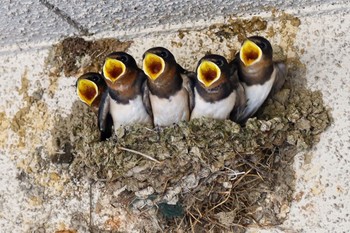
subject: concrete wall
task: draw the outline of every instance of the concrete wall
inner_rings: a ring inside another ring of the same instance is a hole
[[[6,50],[8,46],[12,46],[23,49],[28,42],[30,46],[46,45],[63,37],[74,35],[90,35],[113,32],[119,35],[125,34],[130,36],[135,33],[150,32],[154,27],[155,30],[173,28],[187,27],[202,26],[211,22],[219,16],[230,15],[241,15],[259,12],[267,7],[275,7],[279,9],[298,9],[302,15],[304,7],[315,6],[326,3],[339,4],[344,1],[318,0],[311,0],[307,2],[300,0],[294,1],[290,0],[286,1],[281,0],[275,1],[266,0],[260,1],[246,0],[242,1],[232,0],[219,0],[213,1],[205,0],[199,1],[179,0],[175,1],[169,0],[162,1],[154,0],[145,1],[135,0],[126,1],[118,0],[119,1],[105,0],[101,1],[95,0],[87,0],[83,1],[75,0],[71,1],[67,0],[62,1],[56,0],[39,0],[37,1],[28,0],[24,1],[6,1],[1,4],[0,11],[0,50]]]

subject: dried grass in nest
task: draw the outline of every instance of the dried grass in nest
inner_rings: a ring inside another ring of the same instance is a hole
[[[94,131],[96,124],[96,117],[92,114],[87,114],[88,109],[80,103],[76,104],[72,116],[68,119],[60,119],[57,129],[53,134],[72,145],[75,158],[70,167],[71,176],[77,178],[87,176],[95,180],[102,180],[110,182],[118,182],[120,187],[126,187],[125,191],[121,193],[115,201],[123,204],[137,214],[143,214],[149,210],[157,210],[159,225],[163,231],[172,232],[180,231],[187,232],[213,232],[226,231],[243,232],[248,225],[279,225],[287,215],[281,206],[289,206],[294,186],[293,158],[298,150],[310,148],[318,139],[319,134],[331,123],[328,110],[324,107],[321,94],[303,89],[293,90],[287,87],[266,103],[258,118],[249,119],[246,126],[242,127],[230,121],[223,121],[208,119],[199,119],[160,129],[159,131],[138,125],[128,126],[118,131],[118,136],[106,142],[98,142],[98,132]]]
[[[283,156],[282,160],[291,155],[291,151],[288,149],[281,155],[278,150],[274,151],[267,150],[261,147],[253,154],[245,154],[237,153],[237,158],[225,162],[224,169],[213,173],[206,179],[201,182],[192,192],[185,194],[182,198],[184,207],[186,205],[186,214],[182,221],[176,224],[178,229],[184,229],[184,232],[208,232],[206,231],[221,232],[224,230],[236,232],[244,232],[247,225],[256,224],[260,225],[260,221],[264,214],[256,211],[266,197],[267,193],[272,192],[276,183],[279,162],[275,162],[275,156]],[[174,225],[169,222],[169,226]]]

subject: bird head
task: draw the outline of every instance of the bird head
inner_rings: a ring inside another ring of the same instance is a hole
[[[101,80],[102,78],[100,74],[96,73],[86,73],[78,78],[77,83],[76,81],[77,94],[80,100],[85,103],[89,106],[92,106],[93,103],[100,93],[100,90],[98,85],[102,85]]]
[[[165,48],[161,47],[155,47],[146,51],[143,56],[143,69],[146,75],[153,81],[157,80],[162,74],[166,73],[171,70],[172,67],[176,68],[176,63],[175,59],[173,55],[170,51]]]
[[[199,62],[197,68],[197,78],[199,82],[203,84],[206,88],[209,88],[215,86],[220,83],[219,80],[226,75],[226,71],[228,70],[228,65],[227,61],[223,56],[217,55],[205,55]]]
[[[240,59],[246,67],[247,66],[251,66],[259,62],[264,59],[272,59],[272,47],[269,41],[266,39],[262,37],[258,36],[253,36],[248,38],[244,41],[242,46],[240,50]]]

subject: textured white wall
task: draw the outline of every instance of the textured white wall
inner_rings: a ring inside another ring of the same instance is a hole
[[[316,0],[311,0],[307,1],[299,0],[263,0],[259,1],[253,0],[165,0],[162,1],[158,0],[119,0],[115,1],[109,0],[26,0],[18,1],[2,0],[0,8],[0,50],[4,50],[4,47],[14,46],[23,47],[23,43],[29,43],[35,46],[59,40],[62,37],[74,35],[83,35],[114,31],[119,32],[126,32],[131,31],[138,32],[162,25],[166,28],[170,25],[177,25],[187,22],[195,23],[200,20],[204,20],[209,21],[219,16],[244,13],[248,12],[251,13],[259,11],[266,7],[275,7],[281,9],[285,9],[296,8],[301,9],[309,5],[317,5],[328,2],[340,3],[344,1]]]

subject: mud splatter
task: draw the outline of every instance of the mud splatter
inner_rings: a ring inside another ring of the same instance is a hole
[[[132,43],[132,41],[126,41],[122,42],[118,40],[110,38],[101,39],[99,40],[89,41],[79,37],[70,37],[53,46],[46,60],[46,69],[50,78],[51,83],[50,88],[50,93],[55,91],[57,84],[57,78],[63,75],[68,77],[73,76],[78,76],[86,72],[100,72],[106,55],[114,51],[126,51]]]
[[[267,27],[267,21],[260,17],[255,16],[250,19],[243,19],[231,17],[228,18],[226,23],[222,24],[220,24],[212,25],[209,29],[210,32],[214,33],[215,36],[219,38],[219,42],[223,42],[223,38],[228,39],[233,37],[237,37],[238,40],[241,44],[247,36],[248,34],[255,33],[260,31],[264,31]]]

